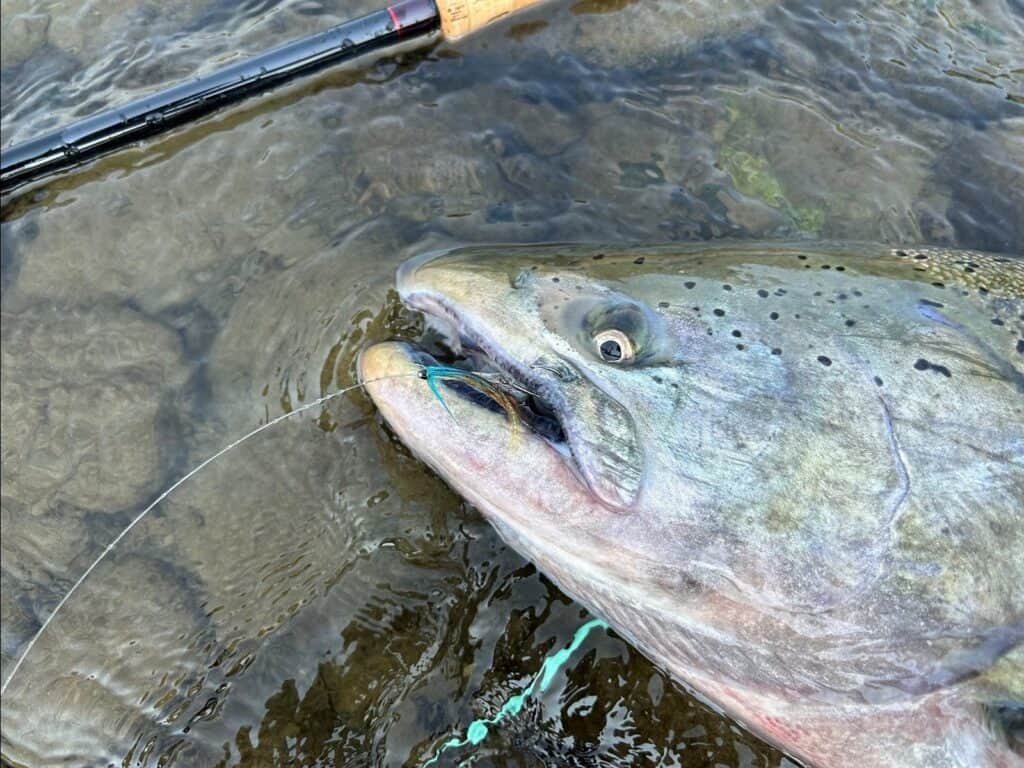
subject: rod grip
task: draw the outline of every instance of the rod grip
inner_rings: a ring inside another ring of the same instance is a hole
[[[481,28],[505,16],[541,2],[541,0],[435,0],[441,20],[441,26],[445,39],[455,40]]]

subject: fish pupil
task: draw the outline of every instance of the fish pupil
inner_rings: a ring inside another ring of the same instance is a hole
[[[613,339],[609,339],[602,342],[600,346],[600,350],[601,354],[604,359],[612,362],[616,362],[622,359],[622,352],[621,345]]]

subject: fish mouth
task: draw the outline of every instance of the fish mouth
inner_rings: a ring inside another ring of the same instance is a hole
[[[427,291],[414,291],[402,294],[403,303],[409,308],[423,313],[429,323],[424,343],[431,349],[419,348],[413,353],[417,363],[425,367],[424,377],[431,366],[439,365],[479,377],[489,386],[483,387],[474,386],[458,378],[441,378],[439,382],[444,394],[451,393],[462,400],[489,411],[511,417],[516,425],[544,442],[558,453],[576,476],[582,478],[582,474],[574,458],[566,427],[568,419],[562,400],[551,385],[529,367],[505,352],[494,342],[472,327],[470,321],[447,299]],[[509,413],[509,405],[514,409],[514,414]]]

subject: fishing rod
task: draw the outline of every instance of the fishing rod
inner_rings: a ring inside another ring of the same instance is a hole
[[[220,108],[293,79],[371,53],[381,53],[390,48],[412,44],[430,45],[438,39],[456,40],[511,13],[534,4],[540,0],[401,0],[393,5],[152,94],[77,121],[39,137],[0,150],[0,193],[10,192],[16,187],[63,171],[198,118]]]

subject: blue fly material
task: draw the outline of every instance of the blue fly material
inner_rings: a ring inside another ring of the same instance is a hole
[[[483,374],[443,365],[424,366],[420,374],[427,382],[429,388],[450,416],[455,417],[442,395],[438,387],[438,382],[445,380],[452,380],[461,382],[485,394],[497,403],[505,412],[512,426],[514,433],[518,431],[520,421],[515,400],[505,392],[497,387]]]
[[[431,391],[452,418],[454,418],[454,416],[441,394],[438,388],[438,381],[446,379],[464,381],[469,377],[473,377],[472,373],[449,366],[441,365],[431,365],[429,366],[424,366],[423,375]]]

